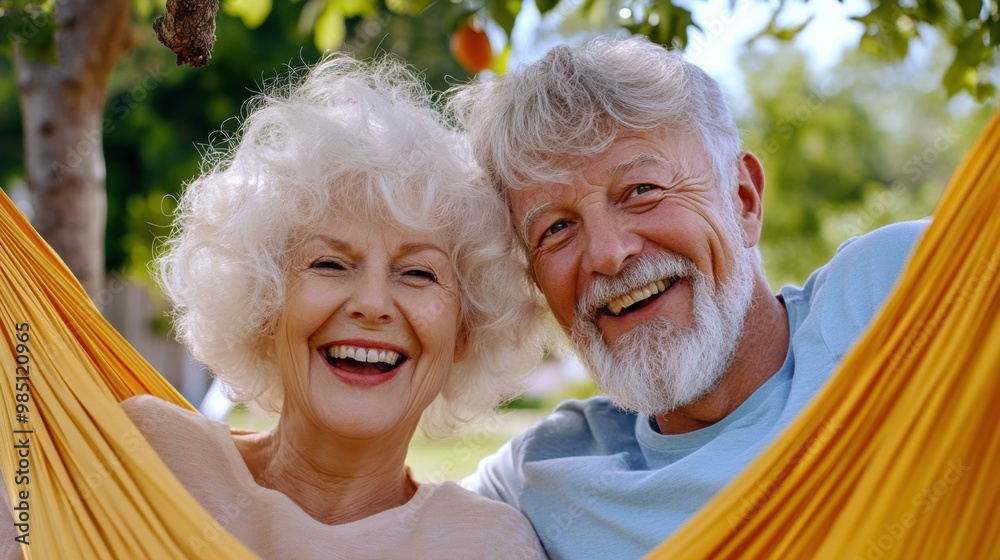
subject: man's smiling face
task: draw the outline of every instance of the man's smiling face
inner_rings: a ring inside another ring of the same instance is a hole
[[[741,201],[743,188],[733,189],[734,172],[723,187],[696,135],[660,132],[622,136],[606,151],[593,158],[568,162],[566,182],[543,184],[510,193],[515,222],[521,226],[535,279],[560,324],[569,332],[596,379],[620,406],[654,414],[682,405],[711,390],[727,366],[741,334],[743,318],[750,305],[754,282],[753,256],[746,247],[757,241],[752,231],[746,231]],[[635,393],[660,393],[659,398],[635,398]]]

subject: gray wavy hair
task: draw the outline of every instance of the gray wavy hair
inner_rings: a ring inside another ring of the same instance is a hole
[[[741,148],[740,137],[720,86],[700,68],[684,61],[681,56],[643,38],[603,38],[594,39],[579,51],[563,45],[552,49],[543,59],[527,67],[511,72],[500,81],[456,88],[448,105],[453,116],[472,136],[472,146],[477,159],[489,175],[493,186],[505,197],[507,188],[521,188],[536,183],[559,181],[567,158],[589,157],[605,151],[622,134],[663,129],[695,133],[711,158],[719,184],[735,186],[737,161]]]
[[[284,301],[290,254],[315,222],[331,212],[351,212],[381,223],[423,231],[444,231],[452,245],[451,259],[460,284],[460,321],[469,336],[465,359],[453,365],[441,394],[423,415],[423,429],[438,436],[520,392],[523,378],[541,358],[540,307],[532,292],[524,264],[514,248],[514,236],[503,205],[476,166],[465,139],[446,126],[425,86],[402,64],[389,59],[367,64],[342,56],[332,56],[312,68],[297,71],[253,100],[239,132],[207,155],[201,176],[186,186],[175,219],[175,228],[155,264],[159,283],[175,307],[174,324],[178,339],[223,382],[232,399],[279,412],[284,396],[274,352],[274,326]]]

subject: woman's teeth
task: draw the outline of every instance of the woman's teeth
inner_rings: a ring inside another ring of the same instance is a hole
[[[672,278],[666,281],[662,280],[654,281],[647,285],[631,291],[610,301],[606,306],[612,315],[618,316],[625,309],[649,298],[659,293],[663,292],[675,282],[677,278]]]
[[[359,347],[341,345],[331,346],[326,348],[326,355],[327,359],[343,359],[348,358],[360,362],[373,363],[382,362],[391,365],[396,365],[401,356],[398,352],[387,350],[366,349]]]

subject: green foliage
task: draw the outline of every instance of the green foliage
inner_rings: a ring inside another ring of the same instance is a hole
[[[237,128],[237,118],[249,97],[263,88],[265,83],[285,73],[285,66],[297,67],[317,61],[322,54],[312,43],[313,26],[301,24],[307,5],[278,0],[265,21],[256,29],[248,30],[241,17],[220,14],[212,64],[204,68],[176,67],[172,53],[157,43],[147,23],[140,23],[136,30],[139,43],[117,67],[110,86],[105,116],[108,125],[104,140],[107,167],[108,219],[105,251],[107,268],[141,278],[148,274],[147,263],[156,250],[157,240],[168,233],[175,199],[184,183],[198,175],[204,143],[222,143]],[[347,18],[343,50],[365,59],[385,52],[404,59],[423,71],[424,76],[434,89],[444,90],[457,80],[466,80],[470,77],[450,56],[446,37],[435,24],[444,16],[439,2],[417,16],[390,16],[384,7],[367,18]],[[10,81],[0,81],[0,103],[10,111],[0,111],[0,132],[6,132],[4,116],[13,115],[11,126],[17,125],[16,94]],[[0,161],[0,177],[21,175],[20,152]],[[4,97],[9,82],[12,94]],[[0,158],[5,158],[5,145],[0,150]],[[0,72],[7,61],[0,58]]]
[[[997,49],[1000,44],[1000,14],[997,2],[991,1],[986,5],[980,0],[935,1],[914,3],[894,2],[879,3],[868,14],[853,18],[866,25],[860,46],[863,50],[885,58],[899,60],[906,57],[910,43],[921,36],[921,26],[938,29],[946,34],[948,41],[955,49],[951,62],[941,80],[949,97],[965,90],[981,101],[995,95],[995,86],[987,74],[988,69],[995,66]]]
[[[689,26],[700,29],[694,22],[690,11],[685,8],[676,5],[670,0],[653,0],[652,2],[631,7],[632,17],[622,21],[623,26],[634,34],[646,35],[651,39],[667,46],[678,48],[683,48],[687,44],[688,38],[687,31]]]
[[[248,29],[255,29],[263,23],[271,12],[272,8],[272,0],[227,0],[222,3],[221,9],[224,13],[230,16],[239,17]]]
[[[521,7],[521,0],[483,0],[483,4],[486,11],[490,18],[494,20],[508,35],[512,32],[517,15],[520,11]]]
[[[765,169],[764,223],[761,246],[770,283],[775,289],[786,283],[801,284],[809,273],[828,261],[842,241],[895,221],[920,218],[929,215],[956,163],[991,110],[989,106],[957,116],[941,91],[922,92],[912,86],[913,81],[932,75],[947,62],[941,57],[929,68],[884,66],[858,54],[822,77],[811,74],[803,54],[787,46],[770,55],[749,51],[739,61],[746,72],[750,107],[739,119],[746,147],[760,157]]]
[[[558,5],[558,0],[536,0],[536,6],[540,13],[544,15],[549,12],[553,9]]]
[[[915,2],[895,0],[872,2],[870,12],[852,18],[865,26],[858,48],[888,62],[900,61],[907,56],[914,41],[923,40],[928,32],[943,31],[954,50],[950,65],[939,80],[949,97],[965,90],[981,102],[996,95],[996,88],[988,73],[997,65],[997,52],[1000,47],[1000,2],[993,0],[936,0]],[[620,9],[626,9],[628,16],[613,18],[616,25],[669,47],[684,49],[688,42],[690,29],[702,29],[690,10],[694,2],[669,0],[574,0],[572,8],[579,19],[590,21],[594,28],[606,27],[607,14],[618,14]],[[510,34],[520,4],[519,0],[465,0],[462,4],[467,9],[483,11]],[[812,17],[791,26],[778,24],[782,10],[788,2],[782,0],[776,3],[770,1],[774,11],[768,23],[750,42],[766,36],[786,42],[794,39],[804,28],[813,23]],[[540,12],[544,14],[567,2],[557,0],[535,0]]]
[[[30,1],[26,0],[0,0],[0,47],[7,51],[14,45],[18,46],[26,58],[56,64],[56,47],[54,35],[58,27],[54,18],[55,0]]]
[[[346,36],[346,25],[343,12],[338,7],[333,4],[327,4],[325,8],[316,21],[315,30],[315,44],[317,48],[322,51],[339,47]]]
[[[8,139],[0,144],[0,185],[6,189],[11,181],[24,175],[22,143],[18,140],[22,137],[22,127],[20,113],[18,109],[18,94],[15,80],[0,80],[0,138]],[[14,72],[12,58],[0,55],[0,76],[13,76]]]
[[[377,6],[374,0],[309,0],[302,10],[299,20],[299,30],[304,33],[312,29],[315,47],[321,52],[339,49],[347,36],[347,18],[360,17],[370,18],[377,12]]]

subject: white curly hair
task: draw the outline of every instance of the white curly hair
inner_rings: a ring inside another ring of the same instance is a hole
[[[331,212],[347,212],[398,228],[444,231],[452,246],[451,260],[460,284],[460,321],[467,333],[468,347],[463,360],[453,365],[442,392],[423,415],[424,432],[439,436],[517,394],[542,355],[541,309],[514,241],[504,204],[489,187],[464,138],[446,126],[424,84],[401,63],[388,59],[367,63],[334,54],[312,68],[297,71],[252,100],[239,132],[221,147],[209,149],[201,176],[187,185],[179,203],[173,230],[155,264],[158,280],[174,307],[174,326],[178,339],[223,382],[231,399],[278,412],[284,396],[274,352],[274,325],[284,301],[290,254],[312,225]]]

